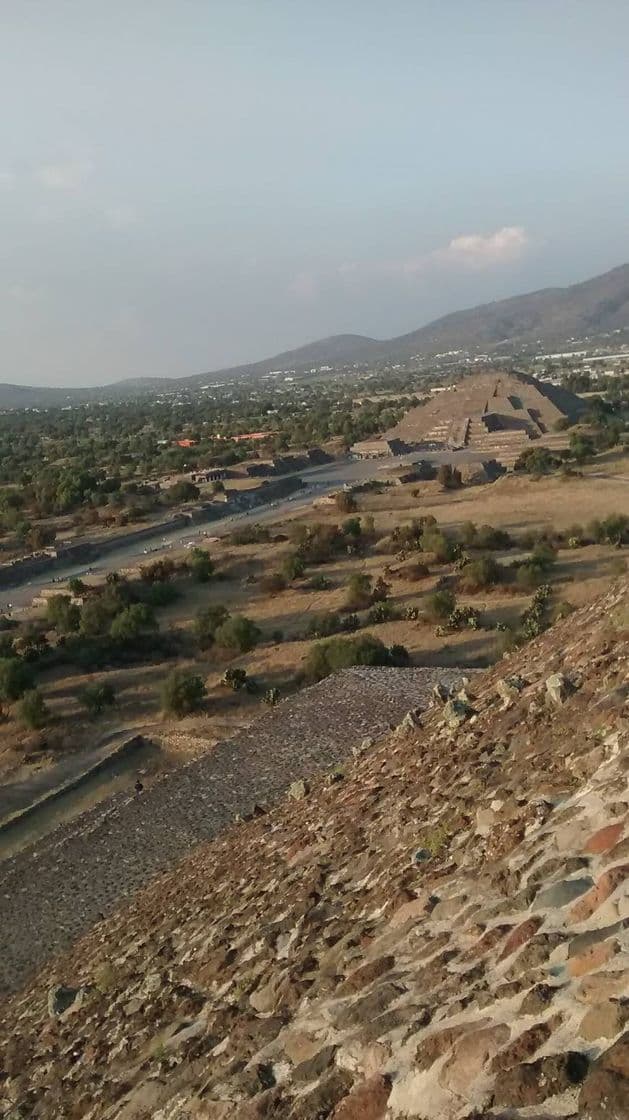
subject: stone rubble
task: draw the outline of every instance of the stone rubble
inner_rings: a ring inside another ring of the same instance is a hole
[[[549,1120],[554,1117],[614,1120],[629,1114],[629,601],[626,581],[474,681],[473,714],[455,723],[443,715],[453,696],[422,714],[422,726],[380,738],[347,765],[341,781],[311,780],[308,795],[229,828],[151,884],[4,1005],[0,1034],[0,1116],[7,1120],[452,1120]],[[81,993],[62,1014],[48,1014],[59,998],[59,987]]]

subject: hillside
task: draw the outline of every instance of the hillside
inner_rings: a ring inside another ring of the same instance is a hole
[[[452,313],[407,334],[386,340],[377,340],[360,335],[344,334],[329,337],[257,362],[180,378],[136,378],[95,388],[61,389],[0,384],[0,408],[45,407],[102,399],[122,398],[179,388],[196,388],[209,380],[240,376],[259,376],[276,369],[303,370],[313,366],[409,358],[414,355],[428,355],[455,349],[498,351],[517,345],[552,346],[563,344],[565,340],[629,327],[629,263],[592,279],[564,288],[550,288]]]
[[[509,1120],[556,1117],[607,1120],[626,1118],[629,1095],[629,721],[629,590],[626,581],[474,681],[454,699],[404,721],[330,779],[299,790],[278,809],[234,826],[146,888],[133,902],[100,925],[4,1009],[1,1034],[1,1115],[22,1120],[356,1120]]]

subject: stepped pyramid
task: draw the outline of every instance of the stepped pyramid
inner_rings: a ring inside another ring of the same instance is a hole
[[[410,410],[395,428],[388,432],[386,438],[397,438],[410,445],[434,442],[452,449],[463,448],[481,452],[489,458],[498,458],[508,466],[531,441],[538,440],[545,446],[559,449],[567,444],[565,433],[556,431],[557,422],[564,419],[575,420],[584,409],[583,401],[569,391],[540,381],[527,374],[511,372],[488,372],[467,377],[451,390],[438,394],[427,403]]]

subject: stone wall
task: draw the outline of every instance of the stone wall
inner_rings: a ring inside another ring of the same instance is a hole
[[[218,744],[204,756],[171,773],[138,796],[115,796],[0,865],[0,991],[11,990],[35,969],[64,948],[154,876],[189,853],[196,844],[214,837],[236,816],[250,813],[255,803],[275,804],[294,780],[335,768],[366,735],[379,736],[400,722],[408,710],[426,706],[436,680],[453,682],[461,675],[453,669],[358,669],[347,670],[290,698],[235,737]]]

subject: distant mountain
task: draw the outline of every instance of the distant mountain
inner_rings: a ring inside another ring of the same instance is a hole
[[[378,340],[361,335],[343,334],[316,341],[258,362],[181,378],[135,378],[95,388],[68,389],[0,384],[0,408],[48,407],[82,403],[91,400],[118,399],[188,387],[193,388],[213,380],[239,376],[259,376],[277,369],[302,371],[314,367],[400,359],[461,349],[498,354],[520,346],[552,347],[562,345],[567,340],[629,327],[629,263],[592,279],[564,288],[549,288],[448,314],[410,333],[387,340]]]

